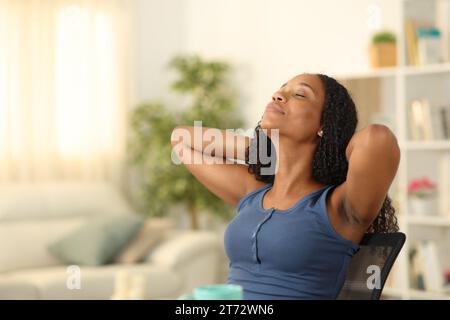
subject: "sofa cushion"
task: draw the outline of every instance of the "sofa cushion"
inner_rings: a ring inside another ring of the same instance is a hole
[[[39,293],[37,287],[31,283],[27,281],[14,280],[0,279],[0,300],[34,300],[39,299]]]
[[[54,219],[38,221],[10,221],[0,223],[0,273],[20,269],[60,265],[62,262],[50,254],[47,250],[47,246],[51,243],[80,226],[85,222],[85,218],[81,217],[69,217],[62,219]]]
[[[168,267],[173,269],[182,268],[186,262],[193,260],[193,258],[208,252],[219,254],[223,247],[221,240],[218,235],[209,231],[185,231],[177,232],[175,231],[170,235],[168,239],[159,245],[152,251],[151,251],[144,260]]]
[[[163,240],[165,235],[175,226],[172,220],[167,218],[158,218],[154,217],[146,220],[135,235],[114,259],[114,262],[119,263],[127,263],[127,264],[139,262],[144,259],[149,252],[151,250]]]
[[[16,182],[18,183],[4,183],[0,184],[0,221],[19,220],[29,220],[33,219],[37,220],[73,216],[88,216],[111,215],[133,212],[117,188],[110,184],[105,182],[61,181],[50,182],[28,183]]]
[[[160,266],[146,263],[148,264],[112,265],[88,267],[80,267],[80,289],[68,289],[67,282],[71,274],[66,266],[62,267],[51,267],[43,269],[24,270],[10,273],[7,279],[9,283],[29,283],[35,287],[41,299],[110,299],[114,293],[115,277],[119,271],[124,271],[145,276],[147,292],[145,293],[147,299],[165,298],[170,299],[175,299],[179,293],[182,283],[178,274],[169,269]],[[1,282],[0,283],[0,291],[2,291]]]
[[[49,251],[54,255],[63,261],[69,264],[84,265],[101,265],[112,261],[114,257],[127,243],[137,231],[143,222],[143,219],[138,215],[121,215],[102,217],[97,217],[93,219],[89,219],[86,223],[74,231],[48,246]]]

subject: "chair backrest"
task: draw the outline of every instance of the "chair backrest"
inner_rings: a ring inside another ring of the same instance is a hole
[[[405,242],[406,238],[405,234],[399,232],[394,233],[369,233],[364,236],[360,244],[361,248],[351,260],[343,286],[337,299],[340,300],[376,300],[380,299],[383,288],[390,271],[395,261]],[[373,277],[379,270],[379,282],[373,281]]]

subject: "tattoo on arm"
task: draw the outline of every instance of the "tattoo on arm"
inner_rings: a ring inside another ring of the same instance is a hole
[[[360,216],[356,210],[349,204],[346,198],[345,197],[341,204],[341,208],[340,212],[344,221],[348,224],[355,225],[361,225],[363,221],[359,218]]]

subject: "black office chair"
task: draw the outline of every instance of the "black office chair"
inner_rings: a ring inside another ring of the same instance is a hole
[[[379,233],[377,234],[369,233],[364,236],[361,242],[361,248],[354,256],[351,261],[348,269],[345,281],[337,299],[340,300],[379,300],[385,283],[391,269],[395,261],[405,242],[406,238],[405,234],[399,232],[395,233]],[[380,280],[378,288],[370,289],[367,283],[368,278],[373,274],[373,271],[368,272],[368,267],[372,265],[378,266],[380,271]]]

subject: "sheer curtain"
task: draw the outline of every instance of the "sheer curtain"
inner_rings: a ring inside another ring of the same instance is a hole
[[[17,181],[30,181],[78,179],[82,180],[119,179],[124,156],[126,112],[129,99],[130,69],[128,52],[128,6],[125,0],[9,0],[0,0],[0,182]]]

